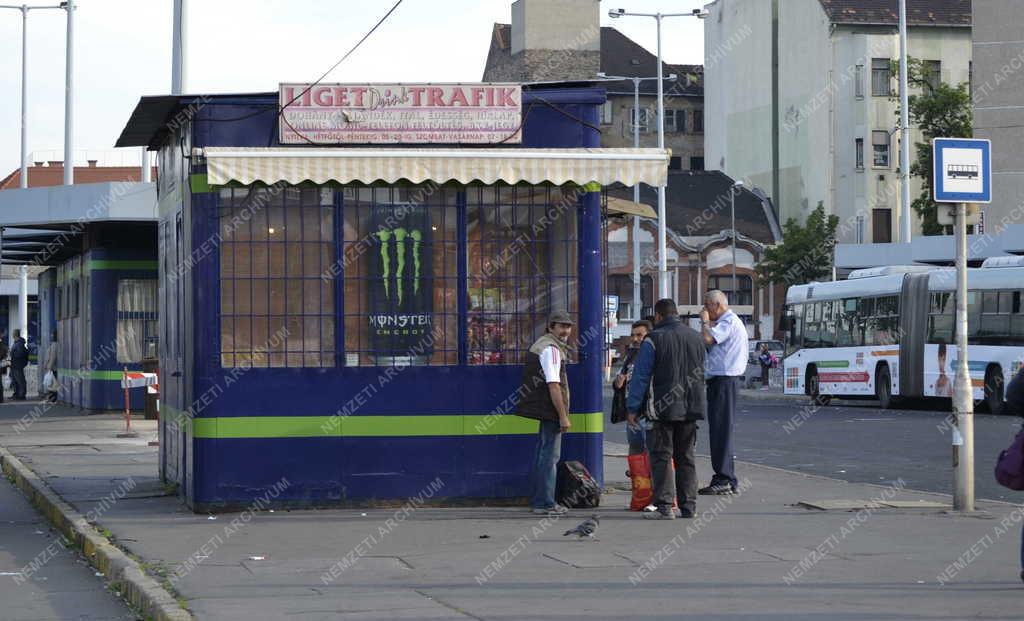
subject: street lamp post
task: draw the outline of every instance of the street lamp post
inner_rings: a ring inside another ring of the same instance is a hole
[[[732,286],[733,304],[738,304],[738,284],[736,272],[736,266],[737,262],[736,255],[736,248],[737,236],[735,214],[735,198],[737,193],[741,190],[744,185],[743,180],[736,180],[732,186],[730,194],[731,198],[731,205],[732,257]]]
[[[657,93],[658,149],[664,149],[664,113],[663,70],[661,43],[661,23],[663,18],[687,16],[702,19],[707,17],[708,13],[700,9],[695,9],[689,13],[674,13],[670,14],[656,13],[636,13],[628,12],[623,9],[614,9],[609,12],[609,17],[614,18],[629,16],[651,17],[655,19],[657,26]],[[659,276],[659,295],[663,297],[670,291],[669,274],[667,266],[666,194],[666,186],[658,186],[658,246]]]
[[[9,9],[21,11],[22,17],[22,59],[21,92],[21,155],[19,187],[23,189],[28,188],[27,106],[27,19],[29,10],[52,9],[62,9],[62,6],[39,6],[17,5],[0,5],[0,9]]]
[[[633,216],[632,247],[633,285],[633,318],[638,319],[642,318],[641,287],[641,279],[639,258],[640,252],[639,248],[640,216]],[[635,149],[640,147],[639,122],[639,90],[641,82],[647,80],[657,80],[659,77],[610,76],[602,72],[598,72],[597,77],[611,81],[618,81],[629,80],[633,82],[634,88],[634,100],[633,115],[630,117]],[[639,203],[640,185],[633,185],[634,202]],[[666,79],[675,80],[677,76],[671,73]]]

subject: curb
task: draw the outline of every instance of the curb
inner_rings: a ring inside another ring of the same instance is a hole
[[[27,497],[30,501],[68,541],[72,542],[94,568],[103,573],[107,581],[118,589],[126,600],[147,618],[156,621],[194,621],[194,617],[187,611],[181,608],[173,596],[151,577],[145,574],[140,565],[115,546],[86,521],[85,517],[62,499],[35,473],[4,448],[0,446],[0,468]]]
[[[805,395],[789,395],[782,393],[770,391],[763,391],[743,388],[739,390],[739,397],[754,400],[779,400],[803,402],[806,404],[810,404],[810,398]]]

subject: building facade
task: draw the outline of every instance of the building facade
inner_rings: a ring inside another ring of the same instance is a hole
[[[494,24],[483,76],[485,82],[507,81],[526,82],[569,81],[597,81],[598,75],[650,77],[657,75],[657,59],[655,55],[613,28],[600,26],[600,4],[592,0],[518,0],[512,4],[512,24]],[[663,62],[663,76],[675,74],[677,79],[665,81],[665,146],[672,150],[670,170],[704,170],[704,150],[703,67],[696,65],[676,65]],[[639,108],[636,112],[633,81],[603,81],[608,96],[600,115],[600,142],[603,147],[630,147],[634,146],[633,119],[638,124],[641,147],[657,147],[657,115],[656,84],[653,79],[641,82]]]
[[[705,21],[706,78],[705,99],[714,117],[707,120],[705,135],[706,165],[767,189],[780,213],[780,220],[802,219],[819,204],[840,218],[839,241],[849,243],[895,242],[899,229],[900,182],[899,177],[898,81],[892,66],[899,57],[897,0],[767,0],[763,2],[717,0],[707,6],[710,15]],[[908,55],[927,62],[935,79],[955,85],[971,80],[971,5],[969,0],[908,1]],[[911,177],[911,200],[920,193],[920,181]],[[912,128],[912,141],[921,141],[921,133]],[[914,213],[913,231],[920,231],[920,223]]]
[[[620,299],[620,319],[634,319],[651,314],[654,301],[664,296],[677,300],[682,315],[699,316],[705,291],[719,289],[726,293],[734,310],[743,319],[752,338],[773,338],[785,292],[780,287],[759,285],[754,268],[763,257],[765,249],[782,241],[782,234],[769,200],[758,191],[745,188],[732,190],[733,180],[718,171],[682,171],[669,173],[666,211],[667,215],[668,268],[671,274],[671,290],[663,292],[656,287],[657,264],[655,259],[657,224],[654,220],[642,220],[638,235],[641,279],[641,302],[635,305],[633,298],[633,228],[630,219],[612,220],[608,227],[608,292]],[[736,285],[733,284],[732,212],[735,205],[736,239]],[[649,203],[656,201],[656,192],[652,187],[641,190],[640,202]],[[631,199],[632,191],[626,188],[615,188],[608,195]]]
[[[1024,34],[1020,25],[1024,22],[1024,3],[1008,0],[973,0],[973,65],[972,96],[974,104],[974,136],[992,140],[993,200],[984,210],[985,230],[1001,231],[1006,224],[1020,224],[1024,215],[1024,149],[1020,149],[1024,141],[1024,81],[1021,77],[1024,70]]]

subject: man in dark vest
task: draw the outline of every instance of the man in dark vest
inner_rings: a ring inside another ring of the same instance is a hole
[[[29,353],[25,339],[21,337],[21,332],[18,328],[13,331],[14,342],[10,350],[11,371],[14,388],[14,393],[11,400],[26,400],[27,385],[24,371],[29,361]]]
[[[656,511],[643,513],[646,519],[675,519],[674,500],[678,501],[680,517],[694,517],[697,492],[697,483],[695,463],[695,446],[698,420],[705,419],[706,395],[704,387],[704,368],[705,346],[699,334],[681,322],[675,302],[670,299],[661,299],[655,305],[655,329],[647,336],[635,361],[627,398],[628,424],[634,425],[649,384],[652,389],[653,406],[648,409],[655,418],[649,437]],[[672,480],[673,458],[675,462],[674,486]]]
[[[553,312],[549,319],[547,332],[532,345],[527,353],[522,382],[519,392],[520,398],[516,414],[539,421],[538,440],[533,463],[533,494],[530,504],[533,513],[562,515],[569,510],[555,501],[556,467],[560,456],[562,436],[571,426],[569,418],[569,390],[566,372],[566,363],[568,351],[567,341],[574,323],[567,312]]]

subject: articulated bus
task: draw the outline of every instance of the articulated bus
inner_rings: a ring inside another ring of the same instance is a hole
[[[787,333],[787,349],[784,361],[785,394],[804,394],[825,405],[832,397],[877,399],[882,408],[889,408],[898,398],[951,397],[957,359],[954,336],[956,274],[954,269],[919,266],[874,268],[852,272],[848,280],[792,286],[787,292],[786,311],[781,326]],[[968,363],[975,401],[984,401],[990,412],[1001,413],[1004,403],[1004,388],[1024,362],[1024,257],[1002,257],[986,260],[982,268],[968,270]]]

